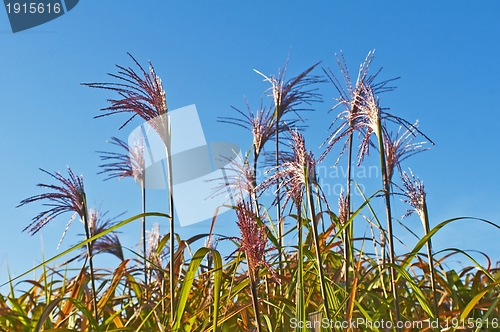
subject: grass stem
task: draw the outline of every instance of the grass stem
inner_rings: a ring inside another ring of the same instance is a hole
[[[318,273],[320,280],[320,285],[321,293],[323,300],[324,310],[327,318],[330,322],[330,315],[328,299],[326,291],[326,284],[324,275],[324,271],[321,257],[321,253],[319,241],[319,237],[317,227],[315,208],[313,199],[312,195],[310,179],[308,174],[306,174],[306,193],[310,214],[311,224],[312,230],[317,262],[318,268]],[[309,169],[305,172],[309,173]]]
[[[433,259],[431,238],[430,237],[426,244],[427,248],[428,261],[430,276],[431,284],[431,288],[433,293],[433,297],[434,313],[437,320],[438,318],[438,326],[439,324],[439,310],[438,297],[435,278],[434,261]],[[427,204],[424,198],[423,203],[423,211],[422,220],[424,228],[424,232],[426,236],[430,231],[429,221],[428,217]]]
[[[395,318],[396,322],[400,322],[399,296],[398,296],[396,280],[396,273],[393,265],[395,265],[394,237],[393,230],[391,206],[390,195],[390,183],[387,175],[387,171],[382,132],[381,118],[378,115],[377,122],[377,134],[380,156],[380,161],[383,185],[386,209],[387,225],[389,248],[389,257],[391,266],[389,270],[390,270],[393,297],[395,313]],[[397,330],[402,331],[399,327]]]
[[[92,296],[94,315],[97,322],[99,318],[98,312],[97,301],[97,296],[95,284],[95,280],[93,262],[92,241],[86,244],[87,249],[87,253],[89,260],[90,275],[91,279]],[[81,194],[83,195],[83,200],[82,205],[83,215],[82,217],[84,225],[86,237],[87,240],[91,238],[91,233],[88,221],[88,212],[85,194]]]

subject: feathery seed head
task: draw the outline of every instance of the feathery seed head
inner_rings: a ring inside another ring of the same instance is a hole
[[[266,109],[261,106],[261,108],[255,112],[251,111],[250,107],[247,102],[247,114],[234,107],[231,107],[242,116],[242,118],[224,117],[219,117],[219,122],[233,124],[244,128],[252,132],[253,138],[253,147],[256,155],[258,156],[267,142],[275,137],[276,128],[274,120],[274,112],[270,109]],[[284,124],[280,123],[277,131],[282,132],[289,130]],[[293,125],[296,121],[292,121]]]
[[[290,154],[283,155],[281,165],[266,172],[275,171],[271,176],[259,184],[258,190],[263,191],[278,184],[280,185],[280,189],[287,188],[286,190],[279,190],[285,198],[283,209],[291,198],[297,206],[301,204],[306,184],[309,183],[311,184],[316,183],[316,161],[312,153],[306,149],[304,136],[297,130],[289,130],[291,141],[290,139],[289,145],[292,151]]]
[[[132,113],[132,116],[118,129],[121,129],[137,116],[150,123],[157,132],[164,139],[167,132],[167,118],[163,116],[167,114],[168,110],[165,93],[162,85],[162,81],[156,73],[151,62],[149,62],[149,73],[144,69],[132,55],[128,54],[140,70],[143,75],[138,74],[131,68],[126,68],[117,64],[116,66],[119,70],[117,74],[107,74],[118,81],[113,83],[84,83],[83,85],[93,88],[105,89],[117,92],[121,98],[107,100],[112,105],[101,110],[107,113],[94,117],[97,118],[120,113]]]
[[[394,169],[396,166],[401,174],[401,162],[417,153],[430,149],[423,146],[428,142],[412,142],[417,136],[418,121],[417,121],[401,134],[402,126],[400,126],[397,132],[394,136],[385,127],[383,128],[384,144],[384,150],[386,157],[387,174],[390,182],[394,173]]]
[[[403,196],[407,197],[402,201],[409,204],[413,209],[411,210],[408,209],[406,214],[402,217],[405,218],[416,212],[422,220],[424,220],[426,193],[424,189],[424,182],[415,177],[411,169],[409,169],[409,173],[403,172],[401,177],[404,189],[403,190]]]
[[[382,69],[378,70],[374,75],[369,75],[369,68],[374,58],[374,51],[370,51],[365,60],[360,66],[355,84],[353,84],[346,62],[342,53],[340,57],[336,56],[339,68],[345,84],[340,84],[340,82],[330,69],[324,71],[327,76],[339,93],[339,97],[334,99],[338,102],[331,110],[332,111],[341,106],[344,108],[329,127],[330,131],[336,123],[339,123],[327,138],[324,144],[327,144],[325,151],[320,157],[321,162],[332,149],[334,145],[347,136],[349,136],[356,131],[360,131],[363,127],[362,122],[367,120],[360,110],[367,107],[367,103],[370,99],[367,93],[377,94],[394,90],[395,88],[387,84],[400,78],[394,78],[377,83],[373,83]],[[349,143],[347,139],[340,152],[335,164],[338,163]]]
[[[102,236],[92,242],[92,254],[102,252],[108,253],[113,255],[122,261],[125,259],[120,241],[116,231],[112,231],[112,232]],[[105,218],[109,211],[103,213],[98,209],[89,209],[88,216],[88,223],[90,234],[92,237],[103,232],[111,227],[115,226],[115,220],[124,213],[112,218]],[[87,255],[86,247],[82,247],[83,255]]]
[[[97,151],[103,154],[99,157],[103,161],[110,161],[110,163],[99,165],[103,170],[97,174],[107,173],[108,177],[104,180],[115,178],[121,179],[127,177],[132,177],[142,183],[144,180],[145,171],[144,148],[144,143],[143,139],[135,141],[133,148],[123,141],[113,136],[112,138],[111,144],[118,146],[127,152],[125,153],[109,152]]]
[[[161,239],[160,231],[160,227],[159,223],[154,223],[151,231],[147,231],[147,259],[153,264],[157,266],[162,266],[162,256],[159,254],[157,252]]]
[[[32,221],[23,231],[27,230],[32,235],[36,233],[52,220],[61,214],[72,211],[73,215],[70,220],[70,222],[78,215],[81,219],[86,215],[85,198],[85,194],[83,180],[83,176],[76,176],[68,166],[68,178],[63,177],[59,172],[51,173],[45,170],[39,169],[43,172],[49,175],[58,181],[60,185],[37,184],[38,187],[46,188],[53,191],[30,197],[21,201],[18,207],[37,201],[45,201],[43,205],[51,207],[35,216]]]
[[[343,225],[347,222],[350,210],[350,208],[347,203],[347,199],[344,193],[343,189],[341,189],[338,202],[339,208],[339,213],[338,217],[342,225]]]
[[[321,102],[322,100],[320,94],[316,93],[317,88],[309,89],[306,88],[310,86],[324,81],[318,76],[313,76],[309,75],[312,71],[320,62],[310,67],[297,76],[287,81],[286,80],[286,73],[288,65],[288,58],[282,70],[279,70],[277,76],[272,75],[268,77],[257,70],[253,70],[265,78],[263,79],[271,84],[270,91],[271,89],[275,109],[277,110],[275,117],[277,121],[281,121],[281,119],[286,113],[304,110],[310,110],[308,109],[301,109],[297,107],[304,103],[309,105],[313,102]]]
[[[237,201],[243,200],[247,195],[251,195],[257,191],[254,184],[255,176],[253,169],[249,163],[248,158],[243,159],[238,153],[235,158],[221,157],[227,162],[227,166],[223,167],[224,176],[219,178],[207,180],[210,181],[219,181],[219,184],[214,188],[212,190],[210,198],[224,194],[228,196],[228,200],[233,199]]]
[[[364,91],[363,101],[359,110],[360,119],[359,125],[357,128],[363,135],[358,151],[358,161],[357,166],[359,166],[365,157],[369,155],[369,150],[371,143],[371,136],[374,132],[378,136],[378,126],[381,120],[381,109],[379,103],[379,99],[375,96],[371,87],[367,85],[362,87]]]
[[[240,245],[238,251],[245,253],[247,261],[249,272],[253,274],[255,280],[257,280],[258,271],[261,266],[266,267],[278,284],[279,280],[276,276],[274,271],[265,259],[265,254],[267,243],[267,234],[264,226],[259,226],[257,222],[258,215],[252,210],[250,203],[243,201],[239,201],[236,207],[237,225],[240,229],[241,237],[236,239]]]

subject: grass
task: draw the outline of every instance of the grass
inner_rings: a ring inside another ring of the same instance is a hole
[[[478,218],[459,217],[443,221],[434,221],[429,213],[423,182],[412,173],[402,171],[402,162],[415,153],[423,151],[420,143],[413,143],[414,137],[432,143],[415,125],[383,110],[379,93],[394,90],[385,85],[392,80],[375,83],[376,75],[369,75],[369,67],[374,55],[370,53],[360,70],[356,83],[351,82],[344,60],[339,61],[345,84],[336,79],[331,70],[324,71],[339,93],[340,111],[323,155],[317,160],[307,148],[299,119],[287,121],[286,117],[321,99],[314,86],[325,81],[312,73],[318,63],[287,82],[285,78],[286,65],[275,78],[264,76],[271,84],[272,96],[269,107],[245,114],[237,110],[242,118],[223,118],[224,122],[240,125],[253,133],[253,143],[241,167],[244,186],[237,189],[244,192],[233,207],[236,222],[241,232],[239,237],[224,239],[234,243],[236,250],[225,259],[217,249],[213,233],[216,216],[208,232],[182,240],[171,224],[170,233],[160,234],[157,228],[147,233],[143,224],[146,217],[162,217],[172,223],[173,197],[170,189],[168,213],[146,212],[145,187],[142,196],[143,213],[117,221],[100,223],[86,205],[83,182],[69,170],[69,178],[46,172],[62,184],[40,184],[49,192],[22,200],[21,205],[47,199],[56,205],[36,216],[26,230],[35,233],[62,213],[70,212],[84,221],[85,240],[18,276],[11,276],[3,286],[10,286],[6,294],[0,294],[0,331],[311,331],[457,331],[500,331],[500,271],[485,254],[488,264],[483,267],[465,251],[455,248],[433,252],[431,239],[450,224],[470,219],[489,225],[493,231],[500,231],[495,223]],[[351,198],[354,188],[361,190],[348,176],[348,192],[340,198],[323,195],[316,167],[337,144],[344,144],[340,154],[347,148],[349,170],[353,161],[355,144],[359,144],[358,165],[373,146],[378,150],[383,181],[379,190],[372,193],[360,192],[364,199],[356,206]],[[137,74],[130,68],[119,66],[119,73],[111,76],[120,83],[91,83],[86,85],[117,92],[122,99],[111,100],[106,115],[129,111],[149,121],[168,112],[161,83],[152,66],[148,73],[132,58],[141,71]],[[416,212],[422,222],[424,236],[407,252],[394,252],[394,205],[407,204],[408,214]],[[144,183],[143,160],[116,137],[113,142],[127,150],[129,154],[103,153],[102,160],[110,163],[101,166],[110,177],[135,177]],[[138,236],[144,243],[139,253],[120,245],[120,227],[133,222],[142,222]],[[274,147],[273,168],[262,182],[257,182],[258,159],[264,145]],[[118,259],[115,266],[97,267],[91,258],[104,253],[114,253]],[[457,255],[467,258],[471,266],[456,270],[446,267]],[[372,236],[354,237],[353,224],[368,223]],[[168,126],[159,120],[153,127],[164,135],[167,151],[169,147]],[[381,198],[386,204],[385,215],[377,215],[371,206]],[[402,136],[391,137],[390,128],[395,124],[407,130]],[[266,191],[276,195],[269,205],[262,196]],[[31,279],[27,276],[37,268],[43,271],[39,278]],[[67,261],[59,266],[48,267],[60,257]],[[362,321],[370,325],[356,326],[345,323]],[[70,268],[83,256],[80,269]],[[396,327],[396,320],[413,325]],[[339,207],[334,209],[330,203],[339,199]],[[124,258],[123,251],[131,252],[131,258]],[[294,240],[286,246],[284,237]],[[371,242],[374,252],[366,250]],[[379,221],[385,218],[387,226]]]

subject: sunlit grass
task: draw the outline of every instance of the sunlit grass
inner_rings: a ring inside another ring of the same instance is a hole
[[[325,153],[316,161],[305,145],[305,135],[297,131],[298,120],[287,121],[283,116],[318,98],[314,85],[325,82],[318,76],[309,76],[317,64],[289,82],[283,82],[285,69],[275,78],[264,76],[272,85],[270,107],[261,107],[255,115],[238,112],[244,119],[225,118],[226,122],[252,129],[253,143],[240,170],[249,170],[231,213],[241,232],[238,238],[231,237],[215,240],[213,230],[217,217],[213,219],[211,229],[187,239],[169,233],[161,234],[158,228],[146,232],[145,217],[162,217],[173,223],[172,212],[146,212],[111,222],[99,222],[98,214],[86,206],[83,184],[71,171],[68,180],[58,174],[49,174],[66,186],[40,185],[57,192],[34,196],[22,201],[21,205],[50,198],[60,205],[35,216],[29,230],[34,233],[62,212],[73,212],[84,221],[86,239],[19,276],[10,276],[5,294],[0,294],[0,331],[334,331],[437,330],[500,331],[500,269],[484,254],[488,264],[482,266],[468,253],[456,247],[433,252],[432,239],[435,234],[446,230],[447,225],[469,219],[489,225],[492,232],[500,232],[499,226],[487,219],[459,217],[447,220],[434,220],[426,208],[433,203],[427,200],[422,181],[411,173],[402,172],[401,162],[422,149],[412,141],[416,136],[433,143],[413,124],[383,111],[378,93],[394,90],[385,86],[391,79],[377,84],[367,71],[374,55],[370,53],[360,70],[356,84],[351,83],[344,60],[339,61],[346,86],[342,85],[329,70],[325,72],[340,94],[339,104],[345,107],[337,118],[341,123],[328,138]],[[337,142],[344,145],[340,153],[347,149],[349,169],[353,161],[355,144],[359,144],[358,161],[362,162],[372,146],[378,150],[383,181],[379,190],[366,193],[348,176],[348,191],[340,197],[323,195],[316,167]],[[114,76],[124,84],[93,83],[88,85],[121,93],[127,100],[112,100],[107,115],[122,112],[134,112],[150,120],[167,112],[161,81],[152,68],[148,74],[139,64],[144,79],[129,68],[118,66],[120,73]],[[392,228],[394,206],[400,204],[421,218],[424,235],[412,249],[396,253],[393,244],[397,237]],[[103,166],[111,177],[136,176],[144,166],[142,161],[132,165],[128,156],[116,153],[105,153],[103,160],[110,163]],[[143,241],[140,253],[121,246],[119,229],[126,224],[142,222],[136,237]],[[260,184],[254,176],[263,163],[256,162],[264,146],[277,147],[270,162],[274,167]],[[117,258],[114,265],[98,266],[90,258],[112,252]],[[457,271],[446,266],[458,255],[467,258],[471,265]],[[367,225],[371,231],[370,236],[354,237],[353,223]],[[400,141],[389,134],[394,123],[407,129]],[[217,240],[235,245],[232,254],[217,251]],[[265,207],[261,196],[265,190],[274,190],[275,200]],[[373,203],[382,199],[385,203],[384,214],[374,213]],[[355,206],[351,197],[356,189],[364,199]],[[50,263],[64,258],[65,263],[50,268]],[[122,140],[113,138],[114,142],[131,151]],[[372,326],[350,324],[346,322],[372,322]],[[40,271],[38,279],[27,277],[35,270]],[[145,209],[145,186],[140,205]],[[394,325],[397,320],[408,324],[399,328]],[[284,237],[294,239],[286,246]]]

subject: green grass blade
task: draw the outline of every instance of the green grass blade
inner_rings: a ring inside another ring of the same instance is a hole
[[[203,259],[207,254],[211,253],[213,258],[214,266],[214,311],[213,315],[214,319],[213,326],[215,332],[218,322],[218,311],[220,299],[220,291],[222,276],[222,259],[218,251],[214,249],[203,247],[198,250],[194,255],[191,261],[182,284],[179,299],[174,318],[173,331],[178,331],[181,326],[181,321],[187,302],[196,273]]]
[[[494,223],[485,219],[478,218],[472,217],[455,217],[457,218],[452,218],[444,221],[437,225],[417,243],[412,251],[405,259],[401,267],[405,269],[408,267],[411,262],[416,256],[422,248],[434,234],[438,232],[442,228],[446,225],[452,222],[460,220],[475,220],[479,221],[484,222],[500,230],[500,227]]]
[[[107,234],[112,232],[125,225],[137,219],[150,216],[164,217],[168,219],[171,217],[167,214],[155,212],[148,213],[142,213],[127,219],[123,221],[88,239],[83,241],[78,244],[51,258],[45,261],[31,269],[19,275],[0,285],[0,287],[6,286],[10,282],[18,279],[36,270],[41,267],[62,257],[76,250],[78,250],[83,246]]]

